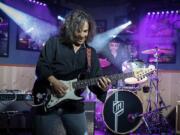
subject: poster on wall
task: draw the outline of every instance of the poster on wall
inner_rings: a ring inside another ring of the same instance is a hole
[[[156,63],[157,62],[164,64],[171,63],[176,63],[176,58],[177,50],[176,52],[177,45],[179,41],[177,41],[177,36],[176,32],[178,29],[178,21],[180,17],[180,16],[165,16],[161,17],[157,16],[156,18],[152,19],[152,17],[148,16],[142,23],[140,29],[141,30],[140,32],[141,38],[140,38],[143,49],[142,53],[148,55],[148,62]],[[158,58],[156,57],[157,55],[158,57]]]
[[[105,32],[107,29],[107,21],[105,20],[95,20],[96,24],[96,32],[99,33]]]
[[[9,51],[9,46],[8,42],[9,36],[9,32],[8,28],[9,30],[9,25],[7,17],[5,17],[0,11],[0,57],[8,57],[9,53],[8,55]]]
[[[35,40],[31,37],[33,36],[30,36],[28,32],[26,32],[19,27],[18,29],[17,40],[16,49],[20,50],[35,51],[41,51],[42,47],[43,49],[43,43],[44,45],[43,41],[36,39],[38,40]]]

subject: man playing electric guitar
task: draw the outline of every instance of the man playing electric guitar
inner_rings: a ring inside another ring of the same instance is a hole
[[[63,99],[63,97],[70,97],[74,96],[72,92],[76,86],[73,86],[73,79],[78,78],[78,75],[85,70],[88,70],[88,78],[96,77],[101,75],[101,71],[95,49],[88,46],[88,43],[93,37],[95,29],[95,24],[93,20],[90,15],[85,12],[81,10],[74,10],[67,15],[65,19],[64,25],[61,30],[60,36],[50,38],[46,43],[40,54],[36,69],[37,80],[34,86],[33,91],[34,96],[35,100],[35,104],[44,105],[46,109],[56,107],[56,108],[53,112],[49,112],[43,115],[37,113],[34,122],[34,134],[39,135],[58,135],[62,134],[61,131],[58,131],[58,125],[61,123],[57,120],[61,120],[66,131],[67,135],[87,135],[87,124],[84,111],[84,103],[80,100],[66,100],[66,102],[59,102],[58,98],[59,99]],[[96,94],[99,100],[104,101],[106,97],[108,86],[112,81],[106,77],[102,77],[95,81],[97,82],[91,86],[89,86],[90,90]],[[49,102],[47,94],[48,95],[53,96]],[[90,55],[89,59],[90,63],[88,65],[87,55]],[[88,48],[91,50],[90,53],[86,53]],[[77,92],[78,97],[82,92]],[[59,107],[59,103],[61,104]]]

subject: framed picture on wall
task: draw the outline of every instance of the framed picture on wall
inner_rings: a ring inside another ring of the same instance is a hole
[[[95,20],[96,22],[96,28],[97,26],[96,31],[97,33],[101,33],[106,31],[107,29],[107,20]]]
[[[9,42],[8,44],[9,38],[9,27],[8,18],[6,17],[0,12],[0,57],[8,57],[9,53]]]
[[[176,63],[176,56],[177,52],[176,47],[177,49],[177,43],[175,42],[170,43],[172,44],[160,43],[156,43],[157,46],[156,47],[159,49],[155,50],[155,46],[154,47],[154,49],[149,49],[149,51],[146,51],[150,53],[151,54],[152,52],[152,55],[149,55],[148,60],[148,62],[153,63],[157,62],[158,60],[158,62],[163,64],[164,63]],[[158,54],[158,58],[157,58],[153,55],[155,55],[156,52]]]
[[[37,39],[36,41],[33,39],[32,38],[28,33],[28,32],[23,31],[19,26],[17,32],[18,30],[17,39],[16,49],[20,50],[35,51],[41,51],[41,50],[43,47],[43,41]]]

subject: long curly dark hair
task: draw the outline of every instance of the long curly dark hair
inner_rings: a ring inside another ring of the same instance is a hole
[[[79,9],[77,9],[70,12],[70,13],[66,15],[64,24],[61,28],[60,33],[60,38],[63,42],[72,44],[75,39],[75,34],[74,36],[75,31],[79,31],[82,27],[85,21],[87,21],[89,25],[89,31],[86,43],[92,40],[95,34],[96,28],[95,22],[94,21],[91,16],[84,11]]]

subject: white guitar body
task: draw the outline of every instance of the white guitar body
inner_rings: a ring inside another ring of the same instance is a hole
[[[74,80],[67,81],[59,80],[62,82],[67,86],[68,86],[68,90],[67,90],[65,95],[61,97],[59,97],[53,94],[51,94],[49,102],[48,102],[46,107],[48,108],[46,109],[49,109],[55,106],[64,101],[69,99],[70,100],[81,100],[84,98],[75,95],[75,90],[72,86],[72,83],[77,81],[77,79],[72,79]]]

